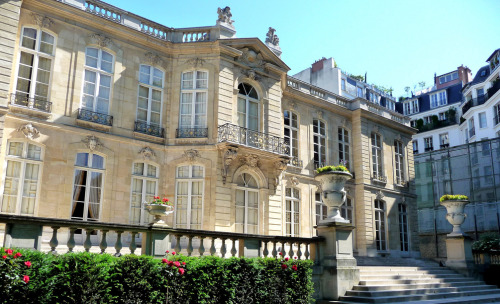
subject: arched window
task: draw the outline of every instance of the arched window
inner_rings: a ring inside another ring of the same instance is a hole
[[[140,225],[147,224],[149,221],[145,213],[143,202],[151,202],[154,196],[158,196],[158,186],[159,168],[155,165],[139,162],[133,164],[132,169],[131,201],[130,220],[130,224]]]
[[[161,127],[162,98],[163,96],[163,85],[164,73],[158,69],[148,65],[140,65],[139,76],[138,101],[137,104],[137,119],[135,129],[137,131],[141,131],[151,135],[162,136]]]
[[[284,113],[284,136],[285,142],[287,142],[290,149],[290,156],[292,157],[291,161],[291,165],[295,166],[299,166],[298,151],[299,151],[298,146],[298,140],[299,132],[297,115],[291,111],[285,110]]]
[[[338,129],[338,142],[339,150],[338,148],[339,156],[338,154],[339,160],[339,162],[344,162],[346,166],[349,170],[350,166],[350,154],[349,133],[347,129],[340,127]]]
[[[259,100],[257,92],[254,87],[248,84],[244,83],[240,83],[238,87],[239,92],[238,94],[237,117],[239,126],[252,130],[257,131],[259,130]]]
[[[293,188],[285,188],[285,205],[286,210],[285,217],[285,224],[286,228],[285,235],[288,236],[299,236],[300,230],[300,190]]]
[[[113,66],[114,60],[113,55],[101,49],[90,47],[86,47],[85,58],[84,83],[82,98],[82,109],[103,114],[108,114],[109,110],[109,106],[113,77]]]
[[[181,88],[181,92],[179,129],[177,133],[177,137],[207,137],[206,129],[207,127],[207,111],[208,89],[208,71],[190,71],[182,73]]]
[[[376,133],[372,133],[371,135],[372,157],[372,174],[374,179],[381,180],[381,181],[385,180],[385,177],[383,173],[382,160],[382,144],[380,135]]]
[[[315,168],[319,168],[326,165],[326,134],[325,123],[317,119],[313,119],[313,133],[314,155],[314,162]]]
[[[204,167],[197,165],[186,165],[177,167],[176,182],[176,206],[175,210],[176,214],[176,228],[201,229],[202,221],[203,196],[204,188]]]
[[[105,161],[104,157],[97,154],[84,152],[82,153],[77,153],[75,164],[74,183],[72,199],[72,203],[71,218],[74,219],[88,221],[98,221],[100,218],[100,212],[101,208]]]
[[[375,238],[376,246],[377,250],[382,251],[387,250],[386,243],[386,235],[385,206],[385,202],[381,200],[376,199],[374,202],[375,222]]]
[[[35,204],[38,196],[38,185],[40,177],[40,172],[42,164],[42,148],[34,144],[26,142],[16,142],[10,141],[8,145],[6,158],[7,162],[1,208],[1,213],[8,213],[26,215],[34,215]]]
[[[17,78],[15,91],[16,95],[14,102],[19,105],[28,106],[29,101],[35,99],[34,107],[40,110],[49,111],[50,107],[46,102],[49,98],[49,86],[55,42],[55,37],[44,31],[37,29],[25,27],[22,32],[20,52],[20,58]]]
[[[235,232],[239,233],[258,234],[259,223],[258,216],[259,208],[258,199],[259,201],[258,184],[254,177],[247,173],[243,173],[236,179],[237,189],[236,187],[235,212]]]

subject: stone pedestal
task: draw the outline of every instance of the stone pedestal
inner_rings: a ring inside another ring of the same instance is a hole
[[[474,266],[473,256],[471,247],[472,243],[472,239],[466,235],[452,236],[448,235],[446,239],[446,245],[447,255],[446,266],[462,274],[469,276],[473,274]]]
[[[319,243],[319,259],[322,270],[319,281],[321,285],[321,293],[320,297],[324,300],[337,300],[355,285],[359,283],[359,271],[356,260],[353,256],[353,249],[352,232],[355,227],[347,223],[330,222],[326,223],[321,223],[317,226],[318,236],[325,238],[325,242]]]
[[[15,224],[7,223],[6,228],[3,246],[7,248],[13,247],[20,248],[26,248],[38,250],[41,250],[42,239],[42,235],[43,227],[38,224],[31,224],[27,223],[23,224]]]
[[[142,241],[142,247],[141,254],[145,255],[149,255],[155,257],[164,257],[167,250],[170,250],[170,238],[168,233],[159,231],[150,231],[143,234]]]

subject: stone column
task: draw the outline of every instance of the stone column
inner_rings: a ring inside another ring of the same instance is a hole
[[[332,222],[319,223],[316,228],[318,232],[318,236],[325,238],[325,241],[318,244],[319,248],[319,259],[322,270],[320,280],[321,300],[337,300],[355,285],[359,283],[359,271],[356,260],[353,256],[353,248],[352,233],[354,228],[350,223]],[[322,301],[318,301],[320,304]]]
[[[450,268],[460,273],[471,277],[474,273],[474,264],[472,250],[472,240],[470,236],[464,235],[452,235],[448,234],[446,240],[446,246],[447,254],[446,267]]]

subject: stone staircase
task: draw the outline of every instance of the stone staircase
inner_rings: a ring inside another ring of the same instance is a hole
[[[459,274],[432,261],[409,258],[363,258],[357,258],[360,271],[360,282],[337,301],[319,302],[323,303],[341,303],[345,304],[364,303],[425,303],[429,304],[446,303],[500,303],[500,290],[495,286],[487,285],[483,282]]]

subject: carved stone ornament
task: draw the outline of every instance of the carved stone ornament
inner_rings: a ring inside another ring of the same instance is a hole
[[[263,68],[263,67],[265,63],[263,57],[261,53],[258,53],[251,49],[247,48],[245,48],[241,49],[242,53],[244,53],[240,56],[239,60],[243,62],[245,64],[251,67],[258,68]]]
[[[292,176],[289,179],[290,183],[294,186],[298,186],[299,182],[300,181],[296,178],[298,177]]]
[[[161,57],[156,54],[152,52],[149,52],[145,53],[145,61],[150,65],[156,66],[162,64],[162,60]]]
[[[31,15],[35,24],[42,28],[47,28],[51,27],[54,23],[54,21],[50,18],[46,16],[41,15],[34,13],[31,14]]]
[[[289,160],[287,159],[281,159],[279,160],[278,160],[274,163],[276,171],[276,176],[274,180],[274,186],[277,187],[279,183],[279,179],[282,172],[286,169],[289,162]]]
[[[257,77],[256,74],[255,70],[251,69],[247,71],[247,74],[248,78],[253,79],[251,80],[256,80]]]
[[[150,160],[156,156],[155,152],[149,147],[145,146],[147,147],[143,147],[139,152],[140,156],[141,154],[143,158],[145,160]]]
[[[114,43],[112,41],[109,37],[108,37],[101,34],[94,33],[89,36],[92,40],[94,44],[96,44],[101,47],[107,47]]]
[[[400,141],[401,141],[401,134],[397,134],[395,137],[395,140]]]
[[[32,140],[38,137],[40,133],[40,132],[30,123],[27,124],[22,126],[17,129],[18,132],[22,132],[24,135],[24,136],[30,140]]]
[[[84,139],[82,141],[87,147],[91,152],[92,152],[98,149],[103,146],[103,145],[96,136],[92,135],[88,136]]]
[[[224,184],[226,183],[227,175],[228,175],[229,167],[234,160],[236,159],[237,155],[237,148],[235,147],[226,147],[220,151],[222,151],[222,162],[223,162],[221,171],[223,183]]]
[[[323,119],[323,111],[319,110],[316,112],[318,118],[321,119]]]
[[[382,200],[385,196],[381,190],[379,190],[376,194],[376,199],[378,200]]]
[[[279,39],[277,35],[275,34],[276,30],[274,28],[270,27],[269,28],[267,35],[266,33],[266,38],[265,42],[268,43],[270,43],[275,46],[279,46]]]
[[[259,158],[257,155],[249,154],[247,155],[245,155],[243,159],[244,164],[248,165],[248,166],[253,168],[258,166]]]
[[[374,131],[372,132],[379,133],[380,132],[379,128],[376,124],[376,126],[374,126],[372,130]]]
[[[191,150],[186,150],[183,155],[189,162],[191,162],[195,161],[195,159],[200,157],[200,152],[194,149],[189,149]]]
[[[218,22],[226,23],[230,25],[235,21],[233,20],[231,20],[232,15],[229,6],[226,6],[226,7],[222,9],[219,7],[217,11],[218,17]]]
[[[195,57],[197,58],[192,58],[185,61],[185,63],[192,66],[196,68],[204,65],[206,60],[202,59],[203,58]]]
[[[290,101],[292,102],[289,102],[290,109],[292,110],[296,110],[297,105],[295,101]]]

